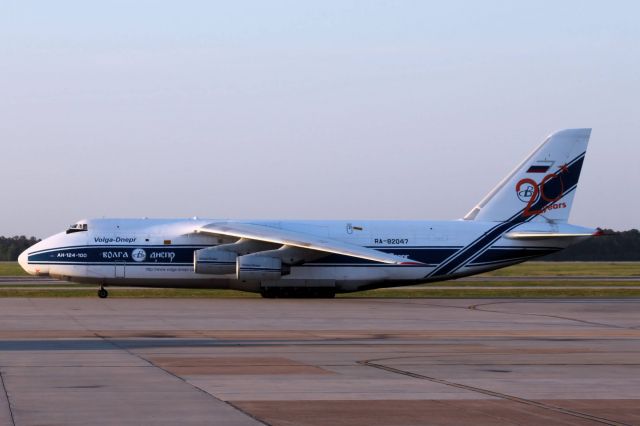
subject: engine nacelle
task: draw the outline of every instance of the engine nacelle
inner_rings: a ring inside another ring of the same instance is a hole
[[[247,255],[238,257],[237,262],[236,275],[239,280],[256,280],[260,281],[267,280],[275,280],[280,279],[283,274],[282,262],[279,258],[257,255]]]
[[[238,257],[236,253],[212,247],[194,251],[194,273],[220,275],[232,274],[236,272],[236,260]]]

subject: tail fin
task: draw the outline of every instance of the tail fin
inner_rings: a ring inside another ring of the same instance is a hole
[[[473,208],[464,218],[465,220],[488,221],[510,221],[518,218],[535,221],[566,222],[568,219],[590,136],[591,129],[566,129],[552,134]]]

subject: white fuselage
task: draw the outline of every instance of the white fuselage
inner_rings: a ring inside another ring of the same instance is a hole
[[[567,224],[585,156],[591,129],[563,129],[550,135],[461,220],[450,221],[247,221],[187,219],[95,219],[76,223],[65,232],[50,237],[28,249],[18,257],[21,265],[30,274],[51,276],[72,281],[111,285],[177,287],[227,288],[258,292],[267,297],[331,297],[334,293],[444,280],[500,268],[560,250],[593,234],[597,230]],[[107,291],[101,286],[99,297],[107,297]]]
[[[242,280],[232,273],[218,275],[195,273],[194,268],[194,251],[223,244],[228,244],[238,240],[197,233],[193,231],[213,221],[211,219],[96,219],[80,222],[77,227],[45,239],[20,255],[20,264],[32,275],[46,275],[70,281],[111,285],[200,288],[224,288],[258,291],[266,287],[331,287],[340,292],[444,280],[500,268],[560,250],[575,241],[548,239],[537,241],[520,241],[506,238],[500,223],[457,220],[453,221],[237,221],[328,238],[389,253],[419,262],[414,265],[385,264],[337,254],[321,253],[316,259],[293,265],[278,280]],[[558,232],[558,225],[523,223],[514,228]],[[573,225],[559,225],[575,230]]]

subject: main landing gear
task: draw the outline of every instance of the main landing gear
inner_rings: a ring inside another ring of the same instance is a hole
[[[105,286],[101,286],[99,290],[98,291],[98,297],[102,299],[107,298],[108,296],[108,291],[103,287]]]
[[[261,290],[261,296],[264,298],[334,298],[336,293],[334,288],[326,287],[315,288],[311,287],[263,287]]]

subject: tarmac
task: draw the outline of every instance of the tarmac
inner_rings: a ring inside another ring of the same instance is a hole
[[[635,275],[627,276],[614,275],[612,276],[586,276],[582,275],[546,276],[484,276],[473,276],[460,278],[448,282],[545,282],[549,281],[554,282],[564,282],[568,281],[591,282],[615,281],[626,282],[640,282],[640,276]],[[47,277],[17,276],[0,276],[0,285],[32,284],[37,285],[63,285],[67,282]],[[421,286],[431,286],[434,284],[425,284]]]
[[[640,299],[570,300],[354,299],[316,300],[247,299],[163,299],[5,298],[0,300],[0,425],[461,425],[543,425],[640,424]]]

